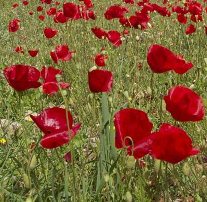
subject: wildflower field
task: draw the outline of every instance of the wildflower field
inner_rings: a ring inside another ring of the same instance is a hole
[[[1,0],[0,5],[0,112],[0,202],[103,202],[203,202],[207,202],[207,125],[205,113],[207,105],[207,0],[201,0],[109,0],[73,0],[69,1],[41,0]]]

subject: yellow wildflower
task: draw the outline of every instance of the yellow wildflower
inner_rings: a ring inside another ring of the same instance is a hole
[[[2,144],[3,145],[7,143],[5,142],[7,142],[5,138],[0,138],[0,146]]]

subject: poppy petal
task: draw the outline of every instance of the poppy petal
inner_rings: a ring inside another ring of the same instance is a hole
[[[186,87],[182,86],[176,86],[172,88],[168,91],[168,95],[164,96],[165,104],[166,102],[166,107],[167,111],[169,111],[175,120],[184,122],[189,121],[199,121],[203,119],[205,115],[205,110],[203,102],[200,96],[190,89]]]
[[[31,88],[37,88],[41,86],[41,83],[38,81],[40,77],[40,72],[34,67],[27,65],[13,65],[5,68],[3,73],[9,84],[12,87],[16,90],[18,91],[22,91],[27,90]]]
[[[174,164],[178,163],[186,158],[196,154],[200,151],[192,147],[192,141],[191,139],[183,129],[174,126],[169,124],[163,123],[165,124],[162,124],[159,130],[159,131],[154,133],[153,141],[151,147],[151,154],[154,158],[158,159]]]
[[[88,72],[88,80],[90,91],[95,93],[104,92],[109,92],[111,90],[113,82],[113,76],[111,72],[106,70],[100,70],[96,69]]]
[[[31,115],[30,116],[32,119],[40,129],[45,135],[49,135],[53,133],[56,133],[62,131],[68,131],[67,119],[66,114],[67,113],[69,125],[70,130],[71,129],[73,124],[73,119],[71,113],[62,108],[56,107],[52,107],[54,108],[48,108],[43,111],[38,115],[37,116]]]
[[[147,138],[151,133],[152,128],[153,126],[149,119],[148,118],[146,113],[140,110],[131,108],[127,108],[117,112],[114,117],[114,123],[116,131],[115,140],[115,144],[116,148],[121,148],[128,147],[130,148],[137,147],[137,152],[139,149],[138,147],[143,147],[144,149],[144,142],[142,142],[146,136]]]

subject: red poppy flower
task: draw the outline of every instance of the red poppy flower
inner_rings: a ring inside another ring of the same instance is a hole
[[[86,13],[89,19],[95,20],[96,18],[96,16],[93,10],[88,10],[88,12]]]
[[[151,46],[150,47],[147,54],[147,61],[152,71],[156,73],[161,73],[173,70],[174,71],[179,74],[183,74],[193,67],[193,64],[190,62],[186,62],[182,57],[175,54],[167,48],[160,45],[155,44]]]
[[[45,20],[45,16],[44,15],[40,15],[38,16],[39,20],[44,21]]]
[[[203,21],[203,19],[202,15],[191,15],[191,19],[190,17],[191,21],[192,21],[196,23],[199,21]]]
[[[57,47],[56,45],[55,51],[51,51],[50,54],[51,57],[55,63],[58,63],[58,60],[67,61],[71,60],[72,56],[72,55],[74,52],[75,51],[70,51],[67,45],[58,45]]]
[[[52,107],[54,108],[48,108],[43,111],[38,115],[36,116],[30,115],[32,119],[44,134],[44,135],[41,140],[40,143],[42,147],[47,149],[51,149],[62,146],[63,145],[69,143],[71,139],[75,136],[80,127],[80,124],[73,125],[73,120],[72,116],[70,112],[62,108],[56,107]]]
[[[146,29],[147,27],[148,22],[150,21],[150,17],[149,17],[148,13],[146,13],[136,12],[136,15],[130,16],[129,20],[130,24],[130,27],[136,28],[137,29],[140,25],[141,29]]]
[[[25,1],[22,2],[23,5],[26,6],[30,3],[29,2],[25,0]]]
[[[92,28],[91,27],[91,31],[95,34],[94,35],[100,39],[107,37],[107,33],[104,29],[96,27]]]
[[[180,121],[199,121],[203,119],[205,115],[205,111],[203,103],[201,97],[195,93],[195,92],[188,88],[183,86],[175,86],[169,90],[168,95],[164,97],[165,102],[167,111],[169,111],[175,120]]]
[[[55,50],[56,54],[59,60],[60,59],[64,61],[67,61],[71,59],[72,57],[72,52],[70,52],[68,46],[66,45],[60,45],[56,47]]]
[[[52,95],[58,92],[59,90],[58,83],[56,82],[46,82],[48,83],[43,83],[42,85],[42,89],[44,94]]]
[[[113,45],[117,47],[121,45],[122,44],[121,35],[118,31],[112,30],[107,33],[107,38]]]
[[[136,13],[136,18],[138,23],[141,27],[141,29],[146,29],[147,27],[147,25],[150,20],[150,15],[149,17],[148,13],[136,12],[135,15]]]
[[[71,152],[67,152],[64,156],[65,161],[67,162],[71,162],[72,160],[72,156]]]
[[[177,6],[173,6],[172,9],[172,11],[180,14],[187,14],[188,13],[188,9],[185,7]]]
[[[120,18],[119,20],[120,24],[121,24],[126,27],[132,27],[132,25],[128,18],[122,17],[124,18]]]
[[[84,19],[85,20],[89,20],[90,19],[95,20],[96,18],[96,16],[94,12],[95,11],[89,10],[88,9],[86,6],[79,6],[80,14],[80,18]]]
[[[56,8],[55,7],[51,7],[50,9],[46,11],[46,12],[48,16],[55,15],[56,13]]]
[[[16,90],[19,91],[23,91],[32,88],[37,88],[42,85],[40,84],[42,83],[38,82],[38,81],[40,77],[40,72],[34,67],[26,65],[13,65],[5,68],[3,73],[9,84],[12,87]]]
[[[116,18],[120,19],[118,18],[123,18],[126,12],[127,14],[128,10],[128,9],[120,5],[113,5],[109,7],[104,14],[105,18],[108,20],[114,19]]]
[[[132,27],[136,29],[138,28],[140,24],[138,20],[137,16],[133,15],[129,17],[129,21],[130,27]]]
[[[44,33],[45,37],[49,39],[52,38],[56,35],[57,35],[58,31],[58,30],[47,27],[47,28],[44,29]]]
[[[196,27],[192,24],[190,24],[186,29],[185,33],[188,35],[189,35],[195,32],[196,31]]]
[[[39,51],[37,50],[29,50],[28,52],[31,57],[36,57]]]
[[[63,12],[66,17],[73,19],[80,19],[81,17],[79,6],[79,5],[74,4],[76,3],[69,2],[68,3],[64,3],[63,6]]]
[[[59,23],[66,23],[69,19],[69,18],[65,16],[62,10],[60,10],[57,12],[56,13],[54,17],[54,22]]]
[[[177,14],[177,18],[178,22],[182,24],[186,24],[187,22],[187,17],[183,14]]]
[[[124,0],[122,1],[128,4],[134,4],[134,0]]]
[[[43,9],[43,7],[42,6],[38,6],[37,8],[37,12],[41,12]]]
[[[41,71],[41,76],[44,82],[44,83],[51,82],[57,82],[56,76],[59,75],[63,74],[61,73],[63,72],[59,69],[54,68],[53,66],[49,66],[47,69],[47,67],[43,67],[43,69]]]
[[[146,113],[142,111],[137,109],[128,108],[119,111],[115,114],[114,119],[115,131],[116,129],[115,144],[116,148],[127,148],[129,155],[133,154],[136,158],[140,158],[149,153],[149,147],[148,143],[150,139],[149,139],[153,125],[152,124],[148,118]]]
[[[8,27],[9,32],[15,32],[19,30],[20,26],[20,20],[18,19],[14,19],[10,21]]]
[[[152,4],[152,5],[154,9],[154,11],[155,11],[161,15],[164,16],[169,16],[167,17],[171,16],[171,12],[165,7],[160,6],[156,4]]]
[[[55,52],[57,56],[58,60],[67,61],[71,60],[72,56],[72,53],[74,53],[70,51],[68,45],[60,45],[55,48]]]
[[[155,8],[154,10],[153,4],[149,3],[146,3],[142,6],[141,13],[149,14],[148,13],[154,12]]]
[[[121,33],[124,33],[122,34],[126,36],[129,35],[130,31],[126,29]]]
[[[105,63],[108,58],[108,56],[103,54],[97,54],[95,57],[95,62],[97,66],[104,66],[107,64]]]
[[[192,147],[192,141],[185,131],[180,128],[179,128],[166,123],[162,124],[158,132],[153,133],[153,141],[151,145],[151,154],[154,158],[158,159],[174,164],[178,163],[186,158],[199,153],[199,150]]]
[[[92,0],[83,0],[84,4],[87,8],[92,8],[93,6]]]
[[[58,59],[56,54],[55,51],[51,51],[50,53],[51,59],[52,57],[53,62],[57,64],[58,63]]]
[[[42,89],[44,94],[52,95],[58,92],[60,88],[62,89],[66,89],[70,87],[70,84],[68,83],[62,82],[56,83],[58,82],[46,82],[48,83],[43,83],[42,85]]]
[[[113,82],[113,76],[111,72],[106,70],[100,70],[96,69],[88,72],[88,79],[89,87],[90,91],[94,93],[105,92],[109,92],[111,90]]]
[[[16,8],[20,5],[18,3],[14,3],[12,6],[14,8]]]
[[[41,0],[42,3],[51,4],[52,2],[52,0]]]
[[[189,4],[188,11],[193,15],[202,15],[203,8],[201,4],[197,2],[193,2]]]
[[[65,82],[60,82],[58,83],[61,89],[66,89],[70,87],[70,84]]]
[[[23,48],[21,46],[17,46],[14,50],[15,52],[20,53],[24,53]]]
[[[57,81],[56,77],[59,73],[60,76],[62,73],[62,71],[58,69],[55,69],[55,68],[51,66],[47,68],[45,67],[44,66],[41,72],[41,76],[43,80],[42,89],[43,89],[43,93],[47,94],[52,95],[59,91],[59,88],[64,89],[68,88],[70,85],[68,83],[60,82]]]

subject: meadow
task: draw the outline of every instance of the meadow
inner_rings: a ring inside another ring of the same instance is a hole
[[[96,202],[100,201],[129,202],[207,202],[207,140],[206,131],[207,125],[205,111],[207,104],[207,16],[207,2],[191,0],[182,1],[110,0],[57,1],[53,0],[9,0],[0,2],[0,109],[0,202],[47,202],[51,201]]]

